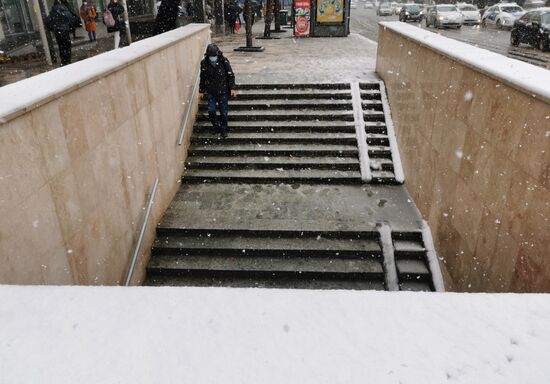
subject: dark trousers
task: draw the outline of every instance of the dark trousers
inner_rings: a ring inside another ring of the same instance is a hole
[[[89,40],[93,42],[94,41],[96,41],[96,31],[90,31],[88,32]]]
[[[208,95],[208,107],[209,117],[215,131],[222,133],[228,133],[228,96],[229,95],[225,94],[217,96],[213,95]],[[219,109],[220,114],[218,117],[217,111]]]
[[[66,65],[71,63],[71,48],[70,31],[55,31],[55,37],[59,48],[61,61],[61,66]]]

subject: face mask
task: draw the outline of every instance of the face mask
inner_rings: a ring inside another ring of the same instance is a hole
[[[218,57],[216,56],[209,56],[209,59],[211,63],[217,63],[218,59]]]

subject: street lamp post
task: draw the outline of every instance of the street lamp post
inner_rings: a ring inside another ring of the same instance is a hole
[[[33,4],[32,8],[36,18],[38,28],[44,51],[46,58],[47,64],[51,66],[52,64],[52,60],[49,43],[47,37],[44,24],[44,16],[40,5],[39,0],[32,0]]]
[[[132,44],[132,39],[130,27],[129,20],[128,10],[126,0],[121,0],[121,5],[123,6],[124,10],[124,18],[125,28],[128,45]]]

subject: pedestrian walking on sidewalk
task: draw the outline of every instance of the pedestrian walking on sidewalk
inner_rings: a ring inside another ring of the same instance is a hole
[[[226,3],[226,17],[227,23],[229,27],[230,33],[233,34],[236,32],[236,23],[238,19],[239,15],[242,11],[242,10],[235,0],[233,0],[228,3]]]
[[[50,12],[45,21],[45,26],[49,31],[53,32],[60,52],[61,64],[63,66],[71,63],[71,43],[70,34],[73,27],[78,21],[70,11],[67,6],[63,4],[60,0],[54,0],[54,3]]]
[[[228,126],[228,105],[229,97],[236,97],[235,76],[233,72],[228,59],[223,56],[223,54],[215,44],[208,44],[206,51],[205,56],[201,63],[199,95],[203,99],[205,92],[208,97],[208,111],[214,134],[220,134],[223,138],[227,137],[229,131]],[[216,114],[219,108],[220,115]]]
[[[88,33],[89,40],[92,42],[96,42],[96,21],[97,13],[93,3],[89,3],[85,0],[82,4],[80,11],[80,16],[84,22],[85,28]]]
[[[106,24],[108,33],[114,33],[114,48],[117,49],[119,48],[121,38],[120,34],[125,32],[125,22],[123,19],[124,11],[124,7],[118,3],[118,0],[111,0],[107,7],[107,9],[111,14],[115,24],[110,26]]]

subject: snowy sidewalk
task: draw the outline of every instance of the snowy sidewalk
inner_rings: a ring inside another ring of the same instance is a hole
[[[254,46],[263,46],[266,51],[253,53],[245,52],[233,52],[234,48],[245,45],[244,28],[238,34],[231,36],[214,36],[212,40],[216,43],[229,59],[236,74],[238,83],[308,83],[331,82],[346,82],[366,80],[380,80],[374,72],[376,61],[376,43],[357,34],[351,34],[347,37],[331,38],[293,38],[291,29],[281,33],[271,35],[281,37],[273,40],[253,39]],[[254,25],[254,36],[261,36],[263,29],[263,20]]]
[[[250,289],[182,288],[30,287],[0,286],[0,383],[135,383],[235,383],[241,384],[298,383],[302,384],[407,383],[438,384],[446,382],[461,383],[538,384],[547,382],[550,377],[550,331],[550,295],[501,295],[390,293],[347,291],[301,291]]]

